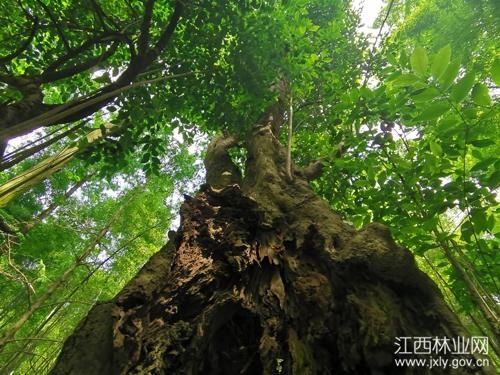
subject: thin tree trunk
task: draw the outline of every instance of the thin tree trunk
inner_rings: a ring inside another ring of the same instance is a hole
[[[292,173],[292,166],[291,153],[293,134],[293,99],[291,95],[290,97],[290,102],[288,114],[288,129],[287,146],[287,150],[286,169],[288,177],[291,180],[293,176]]]
[[[42,221],[51,215],[61,204],[61,203],[57,201],[53,201],[49,206],[38,214],[34,219],[30,226],[36,225],[38,222]],[[63,197],[66,201],[70,197],[79,189],[92,178],[93,174],[88,175],[83,177],[69,189],[65,192]]]
[[[31,341],[27,341],[26,345],[21,348],[21,350],[14,352],[12,356],[5,361],[0,368],[1,373],[10,373],[16,369],[27,358],[32,356],[28,353],[34,352],[36,348],[34,343]],[[63,304],[61,303],[60,305],[55,307],[44,319],[42,323],[33,331],[30,336],[39,336],[40,332],[52,319],[57,312],[62,308]]]
[[[157,227],[159,225],[149,226],[139,232],[114,251],[106,258],[101,261],[65,296],[64,300],[53,304],[55,306],[39,326],[34,329],[31,333],[24,338],[26,345],[19,349],[22,349],[16,352],[0,366],[0,373],[10,373],[16,369],[28,358],[32,357],[32,353],[36,347],[36,342],[31,341],[32,337],[39,338],[44,338],[50,331],[62,319],[66,317],[64,313],[58,314],[63,307],[67,312],[71,307],[71,297],[85,285],[92,276],[114,257],[118,254],[123,251],[132,243],[143,236],[148,232]],[[31,363],[34,373],[45,373],[40,367],[36,365],[40,358],[40,356]],[[54,362],[54,357],[49,356],[43,359],[44,363],[48,362],[51,366]],[[58,345],[57,352],[59,352],[62,345]],[[93,303],[88,302],[87,305],[92,305]],[[50,326],[46,327],[49,322]],[[45,303],[44,307],[48,307]],[[95,300],[99,299],[96,296]]]
[[[51,145],[75,132],[80,129],[85,125],[85,122],[81,122],[81,123],[65,131],[58,134],[46,141],[42,143],[29,148],[14,152],[8,155],[4,155],[0,163],[0,171],[5,170],[17,164],[43,150],[44,150]]]
[[[464,330],[446,305],[436,285],[418,269],[410,252],[394,243],[388,228],[374,222],[357,231],[329,209],[329,205],[316,195],[298,172],[290,182],[286,169],[286,150],[272,131],[282,119],[272,115],[253,129],[245,143],[248,153],[245,178],[237,184],[228,172],[237,169],[228,156],[226,149],[236,144],[219,138],[209,146],[205,163],[208,181],[194,197],[187,197],[181,208],[181,225],[175,237],[151,259],[133,280],[110,302],[96,305],[65,344],[52,374],[299,374],[413,374],[415,369],[395,367],[394,341],[398,337],[464,337]],[[436,373],[450,373],[450,369],[436,368]],[[464,368],[455,374],[474,370]]]
[[[4,254],[7,257],[9,266],[14,270],[15,274],[10,274],[4,271],[0,272],[6,277],[20,283],[24,286],[27,292],[29,302],[31,305],[31,293],[34,293],[34,289],[26,275],[16,266],[10,255],[12,245],[17,244],[20,239],[20,234],[25,235],[39,222],[46,218],[55,210],[59,207],[60,203],[55,201],[51,204],[30,222],[21,224],[18,230],[12,230],[11,234],[8,234],[2,243],[0,243],[0,254]],[[65,192],[64,197],[67,199],[84,184],[85,184],[92,175],[88,175],[82,179]]]
[[[77,268],[83,264],[88,257],[102,241],[110,229],[112,224],[116,221],[121,214],[123,207],[123,205],[119,210],[118,209],[106,224],[98,233],[92,242],[86,246],[81,255],[79,255],[75,262],[55,281],[48,287],[46,291],[33,302],[28,310],[18,318],[18,319],[0,338],[0,350],[8,342],[14,338],[17,333],[31,316],[57,291],[63,287]]]
[[[497,337],[490,328],[489,322],[485,321],[481,311],[479,311],[479,315],[483,318],[483,322],[481,325],[478,321],[471,313],[466,313],[470,320],[471,319],[473,323],[483,336],[489,337],[489,344],[491,348],[494,352],[497,358],[500,358],[500,350],[497,343],[496,338]],[[439,284],[441,284],[441,289],[444,290],[447,295],[450,304],[452,308],[455,312],[457,311],[458,297],[441,275],[439,271],[433,264],[429,258],[424,255],[424,258],[426,262],[435,274]]]
[[[441,240],[440,245],[444,252],[446,257],[452,265],[453,269],[457,272],[459,277],[464,283],[467,289],[470,293],[471,298],[481,311],[491,331],[498,337],[500,337],[500,332],[499,319],[494,307],[491,307],[479,291],[478,287],[470,275],[463,268],[460,263],[453,254],[448,244]]]
[[[120,128],[110,127],[107,133],[104,135],[101,129],[96,129],[85,136],[85,142],[79,142],[74,146],[66,148],[54,155],[43,160],[27,170],[14,177],[0,186],[0,207],[6,206],[9,202],[35,185],[48,178],[60,170],[78,154],[97,142],[103,140],[105,135],[111,132],[117,132]]]
[[[14,306],[19,304],[19,298],[20,298],[24,295],[24,291],[22,290],[18,291],[16,295],[9,303],[2,307],[0,311],[0,322],[2,322],[0,325],[0,330],[9,323],[12,318],[12,315],[9,319],[8,315],[12,312],[11,308],[14,308]]]

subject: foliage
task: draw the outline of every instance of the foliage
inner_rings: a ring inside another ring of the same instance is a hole
[[[498,48],[500,9],[495,1],[413,0],[389,1],[379,15],[377,26],[391,31],[375,47],[356,29],[359,21],[348,0],[226,1],[187,2],[172,37],[157,56],[125,79],[119,79],[151,50],[172,17],[177,1],[83,2],[35,0],[20,6],[11,1],[0,28],[1,98],[3,105],[26,103],[28,95],[8,78],[44,77],[58,58],[64,60],[54,71],[63,71],[75,63],[82,68],[60,79],[47,79],[40,83],[44,104],[61,105],[78,97],[87,99],[119,86],[121,90],[78,118],[65,117],[66,125],[51,123],[27,142],[26,155],[12,148],[3,161],[23,156],[0,176],[1,183],[68,147],[86,145],[73,162],[1,210],[0,222],[14,229],[14,234],[3,231],[5,240],[14,236],[19,243],[3,250],[12,254],[11,265],[5,255],[0,261],[0,269],[11,276],[2,278],[0,328],[4,330],[29,309],[28,295],[35,300],[69,268],[102,228],[111,224],[103,239],[69,278],[28,321],[0,355],[6,369],[42,373],[48,369],[63,340],[95,301],[110,298],[164,242],[171,215],[164,198],[178,195],[198,172],[200,154],[206,139],[222,131],[242,137],[279,95],[278,84],[286,81],[286,99],[294,102],[292,159],[302,167],[322,157],[325,161],[323,177],[311,182],[316,191],[358,229],[372,220],[388,224],[397,240],[413,252],[422,268],[433,277],[470,332],[494,337],[496,329],[486,311],[497,311],[500,223],[498,219],[499,163],[498,159],[500,60]],[[102,141],[88,146],[87,133],[111,125],[115,130],[106,133]],[[66,61],[64,56],[93,38],[87,47]],[[67,196],[70,187],[87,178],[84,186]],[[335,155],[341,142],[348,148],[340,158]],[[36,218],[50,206],[55,207],[42,221]],[[237,149],[232,156],[239,161],[245,157]],[[22,41],[12,37],[19,30],[23,30]]]
[[[346,141],[350,148],[343,158],[328,166],[326,175],[316,183],[317,190],[358,227],[374,220],[385,223],[391,227],[396,237],[416,254],[422,265],[436,280],[470,329],[483,333],[481,309],[495,311],[498,300],[498,247],[500,236],[498,217],[499,162],[497,156],[499,137],[499,117],[497,75],[498,58],[494,52],[496,25],[486,32],[481,28],[491,24],[491,16],[471,3],[453,2],[452,9],[459,8],[463,18],[444,11],[431,1],[406,8],[405,22],[393,21],[395,30],[372,59],[376,62],[372,73],[377,79],[372,87],[355,88],[345,94],[342,109],[347,109],[339,117],[349,120],[352,106],[356,106],[357,117],[363,119]],[[320,149],[325,154],[330,146],[323,145],[326,139],[335,139],[336,133],[325,131],[321,136],[297,135],[299,158],[306,149]],[[464,36],[469,42],[457,45],[454,30],[467,30]],[[479,307],[473,288],[478,288],[487,301],[485,306]],[[420,30],[411,36],[417,24]],[[496,324],[492,315],[492,328]]]

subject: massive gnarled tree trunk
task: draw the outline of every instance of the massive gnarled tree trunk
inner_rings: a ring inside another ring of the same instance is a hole
[[[436,286],[416,266],[412,255],[394,242],[388,228],[374,222],[358,232],[331,210],[326,202],[314,194],[307,181],[319,168],[296,168],[291,179],[285,171],[286,152],[275,136],[281,118],[273,107],[243,143],[231,137],[218,137],[209,147],[206,160],[207,182],[194,197],[187,197],[181,209],[181,225],[169,242],[112,301],[96,305],[66,343],[52,374],[389,374],[420,373],[421,369],[394,367],[394,339],[401,336],[440,336],[455,337],[464,334],[456,319],[446,306]],[[236,145],[247,149],[248,154],[244,178],[230,159],[227,149]],[[451,373],[472,373],[472,369],[455,370]],[[432,374],[451,371],[435,368]]]

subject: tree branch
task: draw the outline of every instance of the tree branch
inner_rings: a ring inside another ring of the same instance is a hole
[[[154,60],[158,57],[158,56],[165,48],[173,35],[174,32],[181,17],[184,7],[182,1],[177,1],[175,5],[174,11],[172,15],[168,24],[163,31],[154,48],[149,51],[147,58],[145,62],[147,66]]]
[[[329,162],[334,162],[334,160],[339,158],[344,154],[346,147],[342,141],[336,148],[335,154],[331,156],[327,157],[323,157],[311,163],[307,166],[303,168],[298,171],[306,180],[310,181],[315,179],[321,176],[324,170],[325,165]]]
[[[69,61],[75,58],[80,54],[91,48],[93,45],[104,44],[114,40],[116,42],[123,41],[127,42],[125,37],[120,33],[113,32],[104,34],[87,40],[77,48],[69,51],[67,54],[58,58],[45,69],[41,76],[41,82],[45,83],[53,80],[62,79],[56,77],[63,74],[57,71],[58,68]],[[89,61],[87,61],[74,67],[66,68],[66,71],[72,70],[76,72],[76,74],[92,67],[92,65],[86,68],[83,66],[89,65]],[[109,53],[109,49],[101,55],[100,58]],[[110,55],[116,50],[117,45],[112,51]],[[110,57],[108,55],[104,58]],[[66,74],[63,78],[67,76]]]
[[[188,72],[169,76],[164,76],[148,80],[136,82],[113,90],[108,92],[101,92],[88,97],[80,99],[67,103],[59,105],[55,105],[49,110],[38,116],[16,124],[10,127],[0,127],[0,139],[6,137],[15,137],[24,134],[39,127],[59,124],[84,118],[109,103],[113,99],[120,94],[136,87],[154,83],[169,79],[182,77],[195,73],[193,72]]]
[[[55,17],[52,13],[49,7],[41,0],[36,0],[36,1],[42,8],[47,14],[54,26],[61,41],[65,47],[67,51],[71,51],[71,48],[68,41]]]
[[[140,30],[140,33],[138,41],[138,56],[145,54],[147,51],[150,38],[150,30],[153,11],[155,0],[147,0],[144,9],[144,14]]]
[[[325,164],[326,158],[319,158],[321,159],[315,161],[311,163],[307,166],[302,169],[301,173],[304,178],[309,181],[313,180],[321,176],[323,172]]]
[[[289,179],[292,180],[293,177],[292,172],[291,150],[292,145],[293,129],[293,99],[291,95],[290,98],[290,102],[289,111],[288,118],[289,116],[288,137],[287,149],[286,170]]]
[[[238,142],[234,136],[229,136],[221,135],[211,141],[208,147],[204,163],[206,170],[206,180],[208,184],[215,188],[222,188],[227,186],[236,184],[241,185],[242,177],[238,167],[234,164],[229,155],[228,150],[233,147],[237,146]]]
[[[0,171],[5,170],[19,163],[29,157],[40,151],[45,149],[49,146],[66,137],[70,134],[82,128],[85,124],[85,122],[81,122],[81,123],[53,137],[47,141],[24,150],[9,157],[4,156],[4,157],[0,162]]]
[[[119,29],[118,25],[114,22],[114,20],[105,13],[102,8],[99,4],[97,0],[91,0],[92,8],[93,6],[94,10],[102,25],[104,30],[109,30],[106,21],[107,20],[111,23],[114,28],[118,30]]]
[[[118,42],[114,42],[109,49],[98,56],[96,56],[80,64],[76,65],[57,71],[47,72],[42,75],[41,79],[41,83],[53,82],[59,80],[72,76],[85,71],[93,67],[106,60],[114,54],[119,44]]]
[[[173,12],[167,25],[161,34],[154,48],[150,49],[144,54],[133,56],[128,67],[118,78],[115,82],[104,87],[97,93],[86,98],[61,105],[49,106],[40,102],[30,101],[24,101],[15,107],[7,106],[3,110],[7,116],[0,123],[0,140],[4,141],[31,131],[39,127],[64,123],[81,119],[100,109],[110,102],[119,94],[138,85],[131,83],[144,69],[157,58],[167,45],[173,34],[181,16],[183,5],[181,1],[177,1]],[[103,36],[85,41],[81,46],[55,61],[43,74],[42,82],[47,82],[47,78],[60,66],[95,44],[103,42]],[[154,82],[165,79],[183,76],[187,74],[176,75],[138,83],[140,85]],[[143,45],[148,37],[149,32],[140,34],[140,44]],[[151,15],[146,15],[142,27],[151,23]],[[91,63],[88,62],[78,66],[73,72],[87,67]],[[148,4],[152,11],[154,0],[149,0]],[[67,69],[64,73],[58,72],[61,76],[71,74]]]

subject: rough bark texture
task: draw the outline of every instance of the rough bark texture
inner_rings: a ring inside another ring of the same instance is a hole
[[[416,266],[412,255],[393,241],[389,229],[380,224],[371,224],[357,231],[331,211],[327,203],[313,193],[304,177],[296,173],[291,182],[285,171],[286,152],[273,133],[279,120],[271,111],[255,128],[245,144],[248,154],[245,176],[242,180],[227,154],[227,148],[235,145],[234,140],[219,138],[212,143],[206,159],[208,182],[195,197],[187,197],[181,209],[181,226],[174,237],[111,302],[97,305],[66,343],[54,369],[53,374],[340,374],[402,374],[425,373],[417,368],[396,368],[394,364],[394,339],[399,336],[455,336],[464,334],[456,319],[444,303],[436,286]],[[469,373],[475,370],[444,370],[437,368],[431,373]]]

